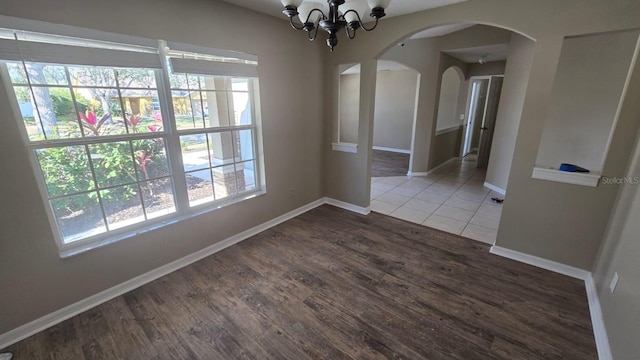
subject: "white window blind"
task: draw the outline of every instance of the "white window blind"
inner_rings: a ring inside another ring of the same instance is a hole
[[[253,78],[258,77],[257,62],[257,56],[229,50],[211,49],[193,45],[170,42],[167,43],[169,60],[172,72],[176,74],[185,74],[187,73],[201,75],[242,77]]]
[[[157,49],[90,40],[56,36],[51,36],[26,32],[0,29],[0,60],[63,64],[139,68],[154,68],[159,69],[163,66]]]

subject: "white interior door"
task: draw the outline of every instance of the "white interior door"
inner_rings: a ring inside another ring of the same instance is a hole
[[[478,152],[477,167],[479,168],[483,168],[487,167],[489,159],[492,141],[500,98],[503,79],[501,76],[492,76],[489,83],[488,95],[486,101],[482,122]]]

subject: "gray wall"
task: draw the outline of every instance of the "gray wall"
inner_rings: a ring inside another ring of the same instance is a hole
[[[500,102],[494,132],[491,154],[486,173],[485,182],[505,191],[507,190],[508,180],[516,142],[517,135],[529,77],[535,44],[532,40],[514,33],[509,45],[508,61],[504,70],[504,78]]]
[[[457,158],[459,156],[459,152],[463,135],[462,128],[458,128],[457,130],[448,132],[435,136],[433,140],[433,146],[438,151],[431,151],[431,160],[433,164],[438,164],[433,167],[440,165],[453,158]]]
[[[383,147],[411,151],[411,141],[415,110],[416,96],[418,73],[413,70],[402,70],[398,71],[380,71],[377,75],[373,146]]]
[[[536,162],[538,166],[547,167],[551,166],[558,168],[561,162],[576,164],[596,172],[601,172],[607,145],[616,113],[638,37],[638,31],[625,31],[566,38],[563,44],[556,77],[552,92],[552,98],[541,141]]]
[[[326,47],[321,43],[310,43],[303,34],[292,31],[287,22],[216,1],[126,0],[73,2],[73,6],[45,0],[26,0],[18,2],[0,1],[0,14],[67,24],[113,32],[175,41],[257,54],[259,59],[264,158],[267,186],[267,194],[186,220],[69,258],[60,258],[49,226],[24,144],[8,102],[4,86],[0,87],[0,114],[2,125],[0,136],[0,166],[3,170],[0,209],[0,287],[4,295],[0,297],[0,334],[220,241],[322,197],[324,132],[322,98],[323,81],[321,64]],[[299,57],[282,54],[305,54],[303,62]]]
[[[360,79],[360,74],[342,74],[340,77],[340,87],[339,91],[340,95],[339,111],[340,121],[340,142],[357,143],[357,132],[358,128]]]
[[[501,61],[494,61],[488,62],[484,64],[474,63],[468,63],[468,77],[475,76],[500,75],[504,75],[507,61],[503,60]]]
[[[638,305],[640,301],[640,264],[640,242],[637,237],[640,232],[640,188],[638,184],[629,183],[621,187],[616,204],[596,265],[593,270],[593,276],[596,282],[601,309],[603,313],[608,336],[614,359],[636,359],[640,353],[640,345],[636,335],[640,333],[640,309]],[[640,179],[640,146],[636,143],[634,157],[626,174],[631,179]],[[609,285],[616,271],[620,277],[614,293],[610,292]]]

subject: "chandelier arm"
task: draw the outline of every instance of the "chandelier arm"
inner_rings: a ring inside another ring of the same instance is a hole
[[[352,12],[357,16],[359,24],[359,27],[363,29],[365,31],[370,31],[374,30],[377,26],[378,24],[379,18],[376,18],[375,21],[374,25],[370,28],[365,27],[360,15],[358,12],[352,9],[350,9],[343,14],[342,17],[345,17],[348,13]]]
[[[354,39],[356,35],[356,29],[351,29],[348,25],[345,29],[348,37],[350,39]]]
[[[375,29],[377,27],[379,19],[376,19],[374,25],[370,28],[366,28],[362,22],[361,23],[361,28],[365,31],[371,31]]]
[[[320,27],[316,25],[314,31],[313,30],[313,35],[311,35],[312,31],[309,31],[307,32],[308,38],[310,41],[314,41],[316,39],[318,32],[319,28]]]
[[[293,20],[293,16],[289,18],[291,27],[297,30],[303,30],[304,26],[305,25],[303,25],[299,27],[297,26]]]

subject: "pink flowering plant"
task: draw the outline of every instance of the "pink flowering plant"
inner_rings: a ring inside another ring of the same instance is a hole
[[[111,115],[108,113],[104,114],[98,121],[97,116],[93,111],[87,111],[86,114],[79,112],[79,116],[82,121],[82,124],[84,128],[90,131],[92,135],[97,136],[101,135],[101,130],[106,121],[110,119]]]

